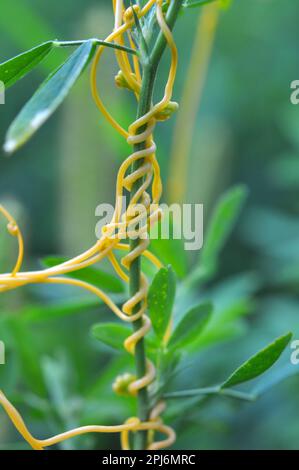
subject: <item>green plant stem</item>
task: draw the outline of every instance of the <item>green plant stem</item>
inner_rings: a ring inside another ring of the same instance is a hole
[[[230,389],[222,389],[218,386],[214,387],[210,387],[197,389],[193,389],[175,392],[168,393],[164,395],[164,399],[184,399],[198,396],[217,395],[221,395],[229,397],[236,399],[248,401],[253,401],[258,397],[252,393],[246,393],[241,391]]]
[[[92,38],[94,39],[90,39],[97,45],[101,45],[107,47],[124,51],[131,54],[136,55],[136,51],[132,48],[114,43],[109,42],[95,38]],[[83,44],[89,40],[84,40],[62,41],[56,40],[54,41],[53,42],[54,46],[59,47],[74,47],[79,46]]]
[[[150,57],[144,58],[143,75],[140,96],[137,113],[137,119],[145,115],[151,108],[152,104],[153,92],[158,66],[166,46],[166,41],[163,34],[160,32]],[[132,297],[140,290],[141,270],[141,261],[139,256],[132,263],[130,267],[130,293]],[[144,339],[143,339],[137,343],[135,350],[135,360],[137,377],[140,378],[144,376],[146,372],[146,355]],[[149,398],[147,388],[142,388],[138,393],[138,416],[141,421],[146,421],[149,416]],[[168,25],[172,29],[174,25],[183,0],[173,0],[169,8],[166,18]],[[146,448],[147,432],[137,432],[134,441],[134,449],[141,450]],[[138,179],[133,185],[131,193],[131,197],[136,193],[143,183],[142,179]],[[130,240],[130,250],[133,251],[139,245],[139,239],[134,240]],[[140,329],[142,325],[142,318],[133,323],[133,328],[135,332]],[[134,152],[140,151],[145,149],[145,142],[134,145]],[[143,162],[138,160],[132,167],[132,172],[136,171]],[[141,305],[137,305],[132,313],[137,313]],[[138,133],[142,133],[145,129],[141,127]]]

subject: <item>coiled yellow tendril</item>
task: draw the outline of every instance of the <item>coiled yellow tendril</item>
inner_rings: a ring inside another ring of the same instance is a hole
[[[39,271],[27,272],[20,272],[23,258],[23,241],[20,229],[12,216],[0,204],[0,211],[8,221],[8,232],[18,238],[19,253],[17,261],[11,273],[7,274],[0,274],[0,293],[32,283],[49,283],[71,285],[83,288],[98,296],[122,320],[129,323],[142,319],[142,327],[125,340],[124,346],[129,353],[134,355],[136,344],[147,334],[151,327],[151,322],[146,314],[148,285],[145,275],[141,274],[139,291],[125,303],[121,309],[100,289],[84,281],[61,276],[94,264],[107,257],[118,275],[127,283],[129,279],[127,272],[132,262],[139,256],[146,256],[156,267],[161,268],[161,262],[147,249],[150,242],[148,233],[149,227],[161,217],[159,206],[162,189],[159,165],[155,156],[156,148],[153,138],[153,132],[157,121],[170,103],[177,67],[177,49],[170,30],[167,25],[162,10],[162,0],[149,0],[141,10],[137,5],[124,10],[123,0],[112,0],[115,19],[114,31],[105,39],[120,44],[124,44],[124,35],[128,34],[129,44],[133,46],[131,32],[134,22],[133,7],[138,18],[145,16],[151,8],[155,7],[158,24],[165,37],[171,52],[171,65],[164,95],[161,101],[152,107],[148,113],[130,125],[128,132],[113,118],[104,105],[98,93],[96,79],[100,59],[105,47],[99,47],[91,68],[91,88],[94,101],[107,120],[127,141],[130,146],[144,143],[144,150],[132,153],[122,164],[119,170],[116,183],[116,200],[115,209],[111,222],[104,227],[102,237],[88,250],[74,258],[51,268]],[[40,450],[76,436],[88,433],[121,433],[121,444],[123,449],[130,449],[130,432],[148,431],[148,449],[155,450],[170,446],[175,440],[175,433],[171,428],[165,425],[160,417],[165,408],[165,402],[160,402],[152,409],[148,422],[142,422],[136,417],[129,418],[125,423],[118,426],[83,426],[44,440],[37,439],[32,436],[19,413],[0,389],[0,403],[19,432],[33,449]],[[133,61],[134,73],[127,52],[115,50],[116,58],[120,68],[119,80],[123,80],[127,87],[132,90],[138,101],[141,85],[141,75],[138,56],[134,56]],[[129,250],[129,244],[120,243],[119,239],[130,239],[133,229],[140,220],[140,215],[136,215],[136,207],[139,203],[146,209],[147,219],[140,229],[137,247],[122,258],[120,265],[113,251]],[[152,362],[147,359],[147,369],[144,377],[130,380],[126,391],[133,396],[141,389],[151,384],[155,378],[155,368]],[[140,187],[132,196],[128,207],[124,213],[122,205],[124,190],[130,191],[134,183],[140,180]],[[154,442],[155,431],[167,436],[163,441]],[[135,161],[140,161],[139,169],[131,173],[129,171]],[[142,133],[138,132],[141,128],[145,129]],[[137,313],[132,312],[138,307]]]

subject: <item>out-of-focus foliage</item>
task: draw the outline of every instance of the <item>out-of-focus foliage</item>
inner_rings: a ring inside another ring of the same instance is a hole
[[[179,241],[153,243],[153,250],[162,257],[164,263],[172,265],[177,277],[177,291],[174,303],[174,332],[169,344],[177,354],[157,351],[157,339],[153,332],[148,338],[149,353],[160,362],[157,394],[200,389],[206,391],[181,399],[170,399],[166,419],[174,424],[178,434],[177,448],[298,448],[299,419],[297,401],[298,367],[290,364],[289,336],[280,336],[290,330],[298,339],[299,233],[298,216],[299,152],[298,125],[299,108],[290,104],[290,82],[298,77],[297,39],[299,4],[277,0],[235,0],[230,8],[222,13],[216,43],[189,162],[189,186],[187,200],[205,204],[206,241],[202,253],[185,253]],[[0,366],[0,385],[21,410],[32,431],[45,435],[81,424],[99,423],[116,424],[134,412],[134,400],[116,396],[110,390],[116,375],[135,368],[131,358],[121,349],[126,328],[111,322],[111,314],[103,305],[72,288],[35,286],[0,296],[0,339],[6,343],[6,366]],[[87,78],[83,77],[56,116],[12,159],[0,161],[0,193],[20,220],[28,250],[26,266],[34,268],[44,256],[52,253],[75,254],[94,241],[95,207],[102,202],[112,202],[116,169],[128,150],[92,107]],[[112,22],[109,3],[94,1],[38,2],[34,0],[17,0],[12,10],[10,1],[2,0],[0,20],[1,62],[44,41],[82,37],[104,37]],[[31,75],[6,92],[6,106],[1,106],[0,138],[2,143],[9,124],[43,78],[65,58],[65,51],[60,51],[56,59],[51,53]],[[176,95],[178,102],[189,58],[188,50],[194,36],[197,9],[186,9],[175,31],[181,56]],[[110,75],[117,70],[106,50],[105,71],[101,89],[112,110],[128,124],[135,114],[132,103],[111,85]],[[66,448],[117,448],[119,438],[109,435],[84,437],[65,444]],[[159,157],[164,180],[172,176],[167,173],[172,124],[167,122],[158,133]],[[126,297],[104,264],[103,271],[81,272],[82,276],[110,286],[116,301],[122,304]],[[0,220],[1,272],[8,271],[14,260],[15,246]],[[1,411],[0,440],[5,448],[22,448],[22,444]],[[232,400],[218,384],[242,382],[239,377],[254,379],[252,385],[229,392],[240,394],[241,401]],[[285,347],[285,352],[276,365],[255,381],[249,359],[253,354],[254,370],[271,367]],[[240,182],[249,189],[246,204],[244,187],[237,186],[219,199],[224,189]],[[184,324],[195,326],[191,336],[184,335]],[[172,303],[174,288],[167,286]],[[151,278],[154,274],[145,263]]]

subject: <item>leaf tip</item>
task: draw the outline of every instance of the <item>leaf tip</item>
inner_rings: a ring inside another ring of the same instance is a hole
[[[293,335],[293,333],[291,332],[289,332],[285,334],[285,338],[287,343],[292,339]]]
[[[3,149],[6,155],[9,156],[16,150],[17,146],[17,141],[13,140],[14,139],[10,139],[6,141],[3,146]]]

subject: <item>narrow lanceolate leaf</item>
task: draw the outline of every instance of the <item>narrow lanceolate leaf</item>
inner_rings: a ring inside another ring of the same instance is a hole
[[[168,344],[169,348],[183,348],[196,341],[207,324],[211,316],[212,312],[212,305],[209,303],[205,303],[196,306],[189,310],[174,331]]]
[[[54,112],[63,101],[95,52],[96,47],[96,43],[91,40],[82,44],[58,70],[54,74],[50,75],[20,112],[9,128],[6,138],[4,149],[7,153],[11,153],[24,144],[45,122]]]
[[[5,89],[11,86],[27,74],[47,56],[54,46],[54,41],[48,41],[23,53],[22,53],[15,57],[0,64],[0,80],[4,83]]]
[[[288,344],[293,334],[289,333],[279,338],[272,343],[252,357],[240,366],[222,385],[221,388],[226,388],[234,386],[247,381],[251,380],[260,375],[270,368],[279,358],[282,353]]]
[[[93,336],[98,340],[106,345],[110,346],[118,350],[123,350],[124,341],[132,334],[132,330],[128,327],[121,324],[113,323],[101,323],[93,325],[91,332]]]
[[[235,224],[247,196],[247,189],[243,186],[236,186],[229,190],[220,200],[212,215],[212,218],[209,224],[202,251],[201,250],[200,261],[207,271],[214,270],[217,263],[218,256]]]
[[[87,267],[80,270],[73,271],[65,274],[69,277],[87,282],[99,288],[115,293],[122,293],[124,290],[124,286],[121,280],[111,274],[101,270],[94,267]],[[42,260],[43,264],[47,267],[51,268],[63,263],[68,260],[67,258],[59,257],[47,257]]]
[[[171,317],[175,296],[176,286],[176,282],[175,275],[170,265],[168,268],[161,268],[154,278],[149,290],[148,299],[148,304],[150,316],[154,330],[158,338],[163,339],[164,336]]]

